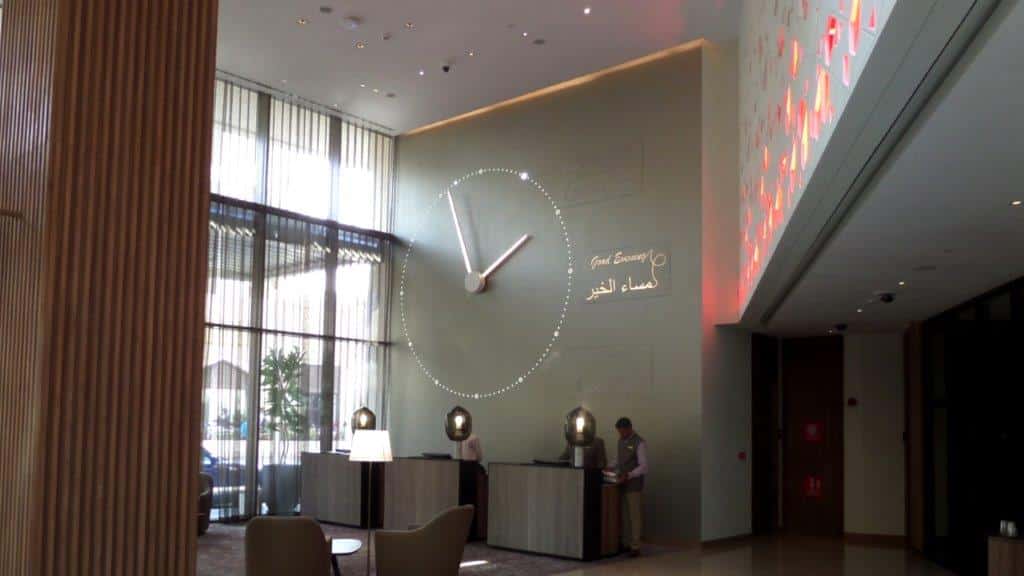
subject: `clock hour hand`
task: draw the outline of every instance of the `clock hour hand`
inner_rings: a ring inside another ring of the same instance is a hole
[[[447,193],[447,199],[457,235],[467,275],[468,274],[472,274],[473,270],[470,261],[466,245],[461,227],[453,200],[452,194],[449,190]]]
[[[531,238],[527,233],[518,240],[507,250],[489,267],[481,274],[481,278],[485,279],[498,268],[510,257],[524,244]]]

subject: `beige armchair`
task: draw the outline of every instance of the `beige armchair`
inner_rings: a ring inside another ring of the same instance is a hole
[[[214,482],[212,476],[204,473],[199,474],[199,487],[198,522],[198,535],[202,537],[208,530],[210,525],[213,500],[213,486]]]
[[[419,529],[408,531],[377,531],[375,540],[377,576],[453,576],[458,574],[474,513],[474,507],[469,505],[448,509]]]
[[[331,571],[330,545],[318,523],[310,518],[302,517],[259,517],[251,519],[246,528],[245,539],[245,563],[247,576],[318,575],[327,576]]]

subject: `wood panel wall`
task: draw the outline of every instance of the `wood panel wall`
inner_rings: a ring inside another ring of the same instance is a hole
[[[6,0],[0,52],[0,342],[0,517],[5,535],[0,541],[0,574],[186,574],[194,572],[206,242],[217,7],[217,0]]]

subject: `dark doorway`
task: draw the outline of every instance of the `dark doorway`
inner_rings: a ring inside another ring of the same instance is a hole
[[[766,335],[756,334],[752,336],[752,432],[752,530],[754,534],[771,534],[779,529],[779,485],[780,471],[779,448],[780,410],[779,351],[780,339]]]
[[[1020,384],[1018,355],[1024,348],[1024,335],[1018,325],[1009,323],[967,322],[950,325],[945,337],[944,354],[937,359],[939,369],[945,368],[944,386],[933,386],[932,395],[943,397],[933,410],[932,421],[934,428],[943,432],[934,436],[932,493],[938,505],[934,508],[930,547],[940,562],[963,576],[983,576],[987,570],[987,537],[998,532],[1000,520],[1024,521],[1024,499],[1020,487],[1024,481],[1020,457],[1024,450],[1020,413],[1024,400],[1024,388]],[[943,378],[935,378],[932,383],[943,384]]]
[[[781,365],[783,426],[782,523],[787,532],[820,536],[841,536],[843,532],[843,345],[841,337],[787,339],[782,342],[782,361]]]

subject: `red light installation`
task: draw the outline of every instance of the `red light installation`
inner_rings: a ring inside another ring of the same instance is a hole
[[[792,44],[791,76],[794,78],[797,78],[799,72],[800,58],[800,45],[798,41],[794,40]]]
[[[839,43],[840,39],[840,29],[837,16],[830,15],[827,21],[826,32],[824,37],[825,57],[825,62],[826,66],[830,65],[832,59],[832,55],[835,48]]]
[[[841,72],[831,67],[838,48],[842,52],[841,71],[842,87],[850,88],[855,76],[853,68],[861,48],[862,33],[866,31],[874,36],[887,17],[888,11],[879,12],[881,3],[891,6],[896,0],[864,0],[776,0],[772,2],[755,3],[753,10],[760,10],[761,21],[745,67],[760,83],[762,94],[754,97],[749,115],[741,124],[746,158],[740,191],[743,204],[742,219],[742,262],[739,302],[741,311],[774,247],[773,242],[784,227],[805,185],[808,170],[813,170],[819,149],[816,143],[831,136],[831,128],[836,120],[836,107],[846,101],[837,99],[831,78]],[[806,52],[806,46],[816,47],[809,56]]]
[[[856,55],[859,45],[861,26],[861,0],[852,0],[849,22],[849,55]]]

